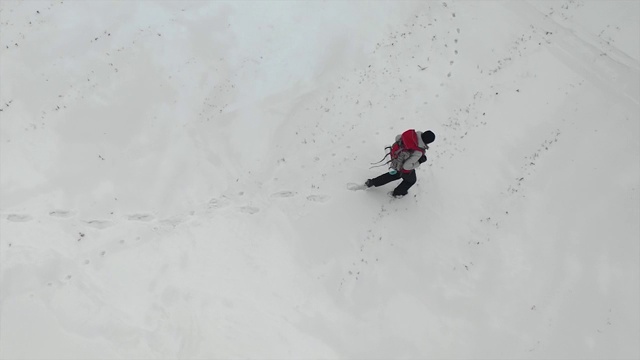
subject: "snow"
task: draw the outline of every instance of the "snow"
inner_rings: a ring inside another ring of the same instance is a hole
[[[640,1],[390,2],[2,1],[0,9],[0,359],[274,359],[455,359],[466,358],[519,359],[640,358],[640,140]],[[371,168],[397,134],[409,128],[434,131],[437,137],[418,172],[418,182],[403,200],[387,196],[393,185],[356,192],[346,188],[385,171]]]

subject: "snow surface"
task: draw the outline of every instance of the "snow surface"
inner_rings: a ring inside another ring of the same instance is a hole
[[[640,1],[387,2],[11,1],[0,2],[0,186],[0,357],[4,359],[412,359],[589,359],[640,358],[640,105]],[[432,130],[438,135],[408,197],[396,201],[385,194],[394,186],[349,192],[347,183],[360,183],[384,170],[370,168],[397,134],[409,128]]]

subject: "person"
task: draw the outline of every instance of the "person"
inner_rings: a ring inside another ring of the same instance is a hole
[[[398,135],[397,134],[395,143],[391,146],[386,148],[390,150],[388,155],[392,158],[389,162],[390,167],[389,171],[375,178],[366,180],[365,184],[366,188],[382,186],[391,182],[402,179],[402,181],[391,193],[392,196],[398,198],[405,196],[410,188],[416,183],[417,179],[415,169],[428,160],[425,153],[429,148],[428,144],[432,143],[435,139],[435,134],[430,130],[422,132],[410,129]]]

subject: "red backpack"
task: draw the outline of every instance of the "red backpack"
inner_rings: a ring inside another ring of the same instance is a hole
[[[419,147],[418,136],[414,129],[410,129],[401,134],[400,139],[390,146],[384,148],[388,151],[382,160],[381,160],[376,163],[372,163],[373,166],[371,168],[383,166],[387,165],[397,159],[402,152],[407,152],[420,151],[424,158],[425,149]],[[384,162],[387,157],[391,156],[391,160]],[[403,158],[405,161],[408,157],[408,156]],[[408,172],[410,171],[401,170],[404,172]]]
[[[416,132],[413,128],[402,133],[401,138],[397,141],[391,146],[390,153],[391,159],[396,159],[402,151],[419,151],[423,154],[425,153],[425,149],[419,147],[418,137]]]

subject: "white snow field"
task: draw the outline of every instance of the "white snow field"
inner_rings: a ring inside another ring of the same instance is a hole
[[[0,359],[640,359],[640,1],[390,1],[4,1],[0,2]],[[384,173],[384,168],[370,169],[398,133],[410,128],[435,131],[437,138],[427,153],[429,160],[417,170],[418,182],[404,199],[391,199],[387,194],[397,183],[357,192],[346,187]]]

